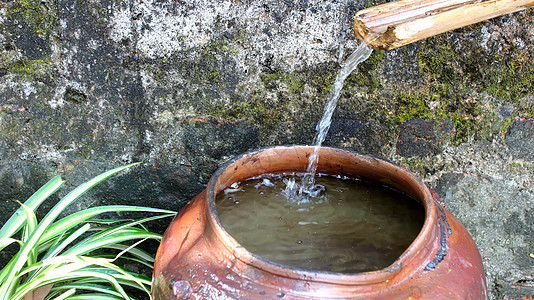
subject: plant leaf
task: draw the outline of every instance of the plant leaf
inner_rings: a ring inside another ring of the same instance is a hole
[[[48,213],[39,224],[26,243],[22,247],[15,257],[13,265],[10,263],[5,269],[7,276],[3,280],[2,284],[0,287],[0,299],[9,299],[11,294],[15,287],[19,273],[25,263],[27,255],[36,247],[43,234],[50,225],[65,208],[95,185],[114,174],[131,166],[137,164],[137,163],[132,164],[120,167],[114,169],[103,173],[80,185],[60,200]]]
[[[0,238],[0,250],[15,242],[22,246],[22,241],[12,238]]]
[[[40,206],[40,204],[52,194],[59,189],[64,182],[59,175],[53,178],[49,181],[30,197],[24,204],[29,208],[34,211]],[[0,238],[10,237],[17,232],[23,225],[26,219],[22,206],[14,213],[2,227],[0,230]]]
[[[154,216],[141,219],[129,222],[112,227],[106,230],[92,236],[86,239],[86,241],[89,241],[97,239],[103,236],[110,235],[116,232],[119,232],[123,230],[131,230],[135,228],[135,230],[142,230],[137,228],[133,227],[133,226],[144,223],[150,221],[167,217],[172,215],[160,215],[158,216]],[[149,231],[143,229],[142,231],[147,232]],[[162,238],[160,237],[156,239],[160,240]]]
[[[70,280],[72,275],[81,272],[91,272],[94,276],[90,278],[83,278],[75,283],[81,286],[77,288],[82,289],[81,285],[85,285],[90,283],[101,282],[112,283],[115,288],[112,293],[122,295],[120,285],[126,284],[145,292],[150,295],[148,288],[150,288],[150,279],[141,275],[129,272],[113,264],[110,259],[100,259],[88,257],[72,256],[65,256],[63,257],[54,257],[38,263],[42,265],[56,265],[62,263],[69,263],[54,270],[47,272],[27,283],[23,284],[14,296],[15,299],[18,295],[49,284],[56,284],[63,281]],[[33,268],[30,268],[23,271],[21,275],[28,273]],[[115,282],[110,282],[109,277],[114,278]],[[55,286],[53,289],[58,290]]]
[[[103,279],[110,283],[122,296],[125,299],[129,299],[126,293],[116,279],[109,275],[101,272],[96,272],[92,270],[81,270],[63,273],[59,268],[54,273],[38,278],[20,286],[11,298],[8,299],[13,300],[20,300],[26,293],[39,287],[51,284],[55,284],[57,282],[62,282],[79,278],[92,277],[98,277]]]
[[[74,271],[93,265],[100,265],[107,262],[111,262],[113,259],[103,258],[95,258],[88,256],[65,255],[61,255],[42,260],[38,262],[31,266],[24,269],[20,272],[20,276],[23,276],[36,270],[43,267],[49,266],[53,266],[56,271],[52,270],[49,272],[43,274],[43,276],[47,276],[48,274],[57,273],[57,269],[61,269],[61,272],[67,273],[73,271]]]
[[[142,281],[135,276],[121,268],[113,264],[110,263],[105,265],[108,269],[111,269],[122,275],[126,280],[128,280],[133,283],[134,281],[138,286],[138,287],[145,291],[150,298],[151,298],[151,296],[150,292],[145,286]]]
[[[92,266],[91,269],[95,271],[101,272],[113,276],[122,285],[126,285],[139,288],[137,282],[139,282],[146,286],[150,287],[151,283],[151,278],[146,276],[125,270],[122,270],[128,274],[128,277],[111,269],[102,267]],[[92,278],[87,278],[85,279],[80,279],[79,282],[99,282]],[[135,279],[135,281],[132,281],[132,275]]]
[[[22,240],[23,243],[25,243],[27,239],[34,231],[37,226],[37,219],[34,212],[28,207],[25,205],[21,203],[20,205],[24,210],[26,217],[26,223],[24,232]],[[36,262],[38,253],[37,248],[33,248],[29,253],[26,261],[28,266],[30,266]]]
[[[142,260],[153,263],[155,261],[154,257],[150,254],[140,249],[136,248],[133,248],[129,249],[128,253]],[[130,245],[120,244],[114,244],[112,245],[106,246],[106,248],[109,248],[122,251],[128,248],[129,246]]]
[[[135,288],[139,290],[143,291],[136,282],[132,282],[132,281],[119,274],[111,272],[110,273],[108,269],[106,273],[112,276],[123,286],[127,286]],[[100,278],[92,278],[87,278],[81,279],[71,282],[73,284],[79,284],[100,283],[108,283]],[[151,283],[151,279],[142,275],[137,274],[133,273],[134,274],[130,274],[138,279],[137,280],[147,287],[150,288]]]
[[[89,230],[90,226],[89,224],[85,224],[76,230],[71,233],[64,239],[58,243],[52,248],[47,252],[45,256],[43,256],[42,261],[44,261],[49,258],[56,256],[60,252],[66,248],[70,243]],[[54,268],[54,265],[48,265],[41,268],[37,269],[31,273],[29,275],[25,281],[27,282],[39,275],[45,273]]]
[[[74,295],[68,298],[70,300],[122,300],[125,298],[119,297],[117,297],[110,295],[98,293],[94,293],[92,294],[88,294]],[[128,298],[126,299],[130,299],[132,298]]]
[[[158,240],[161,240],[161,235],[153,233],[136,228],[124,228],[119,231],[112,234],[101,236],[95,239],[90,237],[64,252],[65,254],[72,255],[83,255],[94,250],[110,245],[127,241],[131,240],[149,238]]]
[[[77,291],[76,290],[75,288],[72,288],[68,290],[54,299],[55,300],[61,300],[65,299],[70,296],[75,295],[73,294]]]
[[[116,226],[92,235],[77,244],[66,251],[65,254],[72,255],[83,255],[88,253],[91,251],[114,244],[130,240],[150,238],[149,239],[161,240],[162,236],[158,234],[134,227],[131,227],[138,224],[162,218],[169,216],[170,215],[162,215],[160,216],[154,216],[130,222]]]
[[[43,260],[56,255],[66,248],[69,244],[86,232],[91,228],[90,224],[84,224],[84,225],[80,227],[74,231],[59,243],[57,244],[47,252],[45,256],[42,258]]]
[[[122,285],[130,286],[146,293],[151,298],[149,289],[151,285],[151,279],[145,276],[128,271],[111,263],[102,265],[102,267],[95,266],[89,267],[94,271],[99,272],[110,275],[118,281]],[[96,278],[89,278],[77,281],[77,283],[89,283],[104,282]]]
[[[176,212],[168,210],[162,209],[142,207],[135,206],[117,205],[111,205],[107,206],[103,206],[85,209],[85,210],[72,214],[59,220],[50,226],[47,230],[42,239],[45,241],[63,232],[96,215],[109,212],[122,212],[126,211],[145,212],[159,213],[166,214],[171,214],[175,216]]]
[[[116,291],[108,286],[103,285],[99,284],[89,283],[68,283],[70,284],[61,285],[53,288],[54,292],[69,289],[74,289],[82,291],[83,290],[88,291],[99,292],[103,294],[108,294],[113,295],[121,298],[121,294]]]
[[[126,260],[135,262],[141,264],[150,269],[153,269],[153,262],[147,261],[134,256],[124,255],[119,256],[122,260]],[[116,255],[115,254],[107,253],[96,253],[98,254],[91,253],[91,257],[100,258],[115,259]],[[103,247],[106,248],[110,248],[108,247]]]

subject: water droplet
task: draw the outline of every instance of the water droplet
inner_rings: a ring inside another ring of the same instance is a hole
[[[317,184],[313,186],[309,192],[311,196],[316,197],[322,196],[326,190],[325,186],[318,184]]]
[[[262,182],[262,184],[269,187],[273,187],[275,186],[274,183],[273,183],[268,179],[264,178]]]

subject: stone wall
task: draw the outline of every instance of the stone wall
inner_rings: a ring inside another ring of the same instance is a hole
[[[286,144],[310,144],[340,63],[358,44],[351,33],[352,17],[356,11],[385,1],[324,1],[308,0],[286,1],[262,0],[236,1],[44,0],[5,0],[0,5],[0,205],[11,211],[49,178],[60,172],[69,183],[59,194],[102,171],[128,162],[141,161],[146,163],[99,186],[71,210],[101,203],[130,203],[178,209],[203,188],[217,167],[234,155],[263,146]],[[479,23],[390,51],[376,51],[349,77],[342,92],[326,144],[386,158],[411,170],[433,189],[473,235],[484,260],[491,297],[496,299],[534,296],[534,259],[528,255],[534,252],[534,176],[534,11],[528,10]]]

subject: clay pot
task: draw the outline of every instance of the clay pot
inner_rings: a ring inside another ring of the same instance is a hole
[[[269,148],[246,154],[229,161],[217,171],[211,179],[207,188],[182,209],[166,231],[157,253],[154,270],[152,290],[155,299],[307,299],[387,298],[410,299],[426,298],[437,299],[487,299],[486,286],[481,257],[470,235],[455,217],[438,203],[437,195],[430,190],[410,172],[391,163],[372,157],[338,149],[324,147],[320,149],[319,172],[351,176],[386,184],[409,194],[424,205],[426,215],[424,224],[419,234],[405,252],[391,265],[383,270],[352,274],[346,274],[298,269],[273,263],[244,249],[224,229],[217,215],[214,204],[215,196],[233,183],[266,173],[305,171],[312,148],[307,146]]]

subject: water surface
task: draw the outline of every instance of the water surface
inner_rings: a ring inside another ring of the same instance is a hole
[[[285,184],[283,179],[299,181],[301,177],[292,176],[270,175],[242,182],[218,195],[216,201],[216,209],[224,228],[243,246],[249,251],[276,263],[303,269],[347,273],[355,273],[382,269],[393,263],[407,248],[419,233],[424,222],[424,208],[420,203],[405,194],[383,186],[374,185],[363,181],[325,176],[316,176],[316,184],[325,187],[320,195],[307,202],[298,202],[288,199],[284,194]]]

